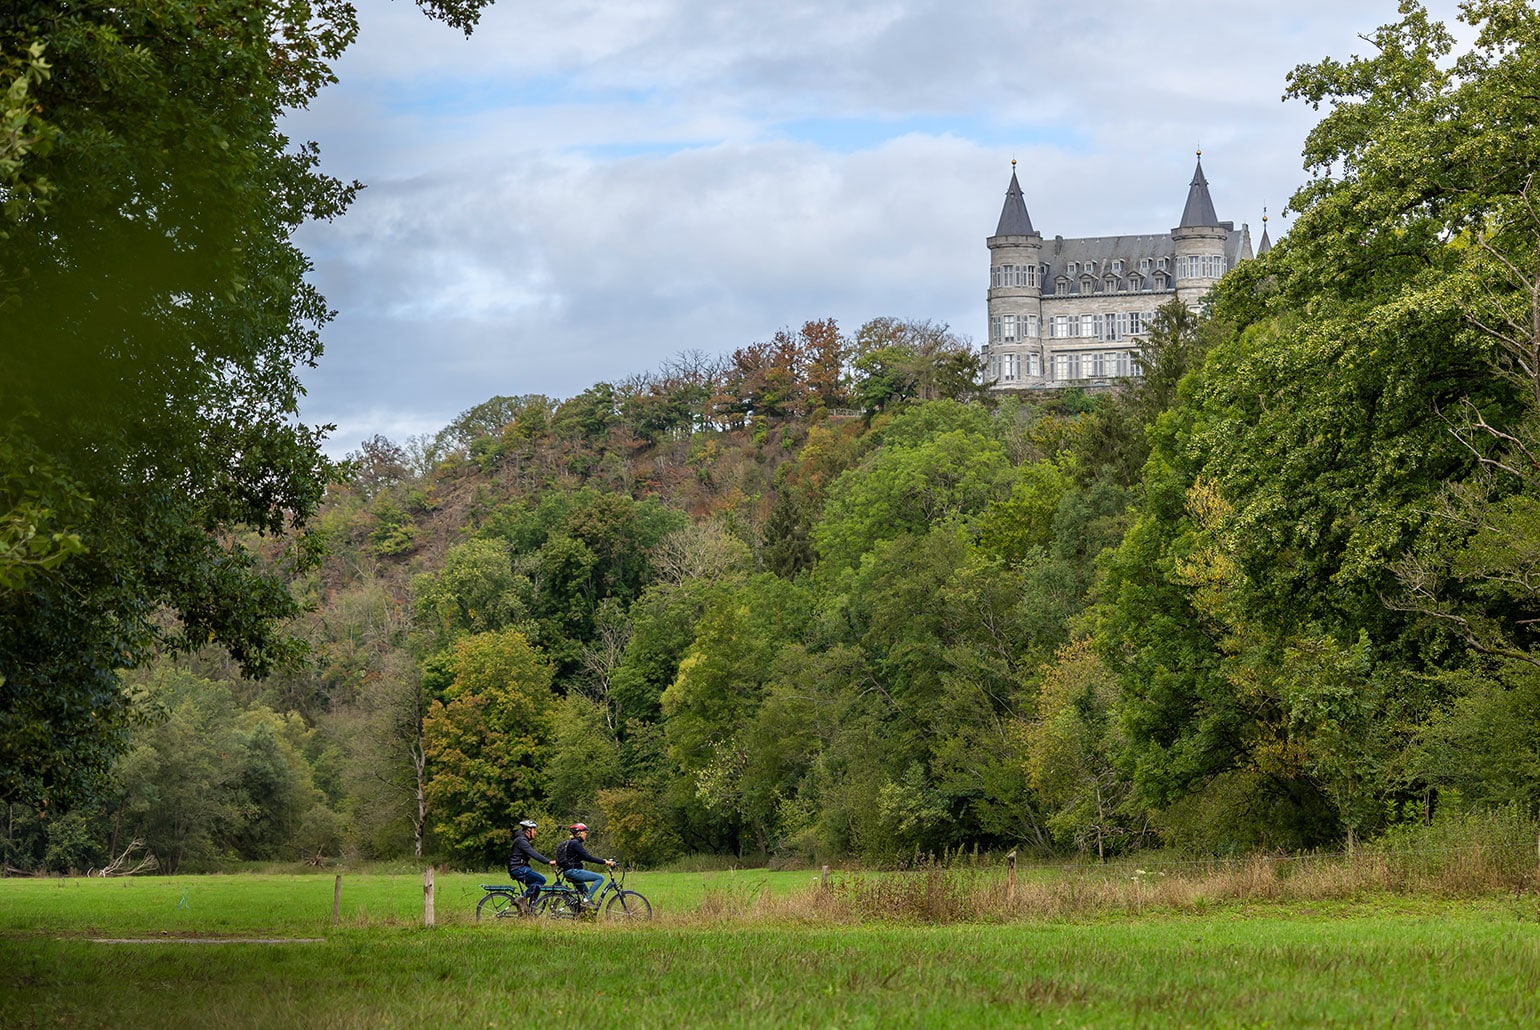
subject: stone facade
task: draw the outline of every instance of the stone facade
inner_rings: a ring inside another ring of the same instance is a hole
[[[1135,359],[1157,307],[1178,298],[1194,309],[1225,271],[1252,256],[1248,227],[1217,220],[1199,156],[1180,225],[1166,234],[1044,239],[1032,226],[1014,168],[996,233],[987,239],[991,262],[987,299],[988,335],[984,350],[988,377],[994,380],[996,391],[1106,386],[1139,372]]]

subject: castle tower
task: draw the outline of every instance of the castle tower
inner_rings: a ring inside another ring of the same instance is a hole
[[[1175,253],[1174,277],[1177,297],[1193,308],[1227,270],[1226,245],[1233,225],[1219,222],[1202,168],[1200,151],[1180,225],[1170,231]]]
[[[1041,341],[1041,262],[1042,238],[1032,225],[1017,177],[1013,158],[1011,179],[995,234],[986,240],[991,254],[990,283],[987,296],[989,336],[986,352],[991,373],[1000,383],[1015,383],[1042,375],[1043,364]]]

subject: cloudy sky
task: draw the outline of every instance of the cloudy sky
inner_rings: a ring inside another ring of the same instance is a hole
[[[422,16],[408,0],[361,0],[361,39],[336,68],[341,81],[287,125],[292,135],[319,142],[326,171],[369,185],[345,218],[304,230],[299,243],[317,264],[314,278],[340,315],[325,331],[326,356],[306,377],[305,421],[336,423],[331,449],[339,456],[378,432],[398,441],[439,430],[463,410],[498,394],[574,395],[596,382],[650,370],[686,350],[722,354],[808,320],[834,316],[849,332],[876,315],[940,321],[978,342],[984,335],[989,236],[999,216],[1014,157],[1035,227],[1047,237],[1163,232],[1178,222],[1199,146],[1218,216],[1260,232],[1264,204],[1274,239],[1288,228],[1287,200],[1302,181],[1301,141],[1319,116],[1300,102],[1281,102],[1287,71],[1299,63],[1366,52],[1359,34],[1396,19],[1396,0],[1231,0],[1052,2],[1045,0],[566,0],[555,5],[499,0],[470,38]],[[1455,0],[1432,0],[1431,13],[1453,24]]]

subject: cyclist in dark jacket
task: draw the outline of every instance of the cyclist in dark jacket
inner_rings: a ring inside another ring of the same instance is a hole
[[[616,864],[614,860],[601,858],[590,853],[586,848],[588,829],[584,823],[576,823],[569,828],[573,836],[559,844],[556,850],[556,864],[566,878],[583,886],[587,897],[590,902],[604,879],[602,875],[584,869],[582,863],[587,862],[602,864],[613,869]]]
[[[521,900],[526,910],[537,895],[540,887],[547,883],[546,877],[530,867],[534,863],[556,866],[555,860],[547,858],[534,849],[532,842],[537,833],[537,823],[532,820],[522,820],[515,834],[508,864],[509,877],[527,886]]]

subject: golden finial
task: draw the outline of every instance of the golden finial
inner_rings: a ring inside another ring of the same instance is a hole
[[[1014,170],[1017,164],[1017,160],[1013,157],[1011,160],[1011,164]]]
[[[1268,221],[1267,210],[1266,204],[1264,206],[1262,220],[1264,224]]]

